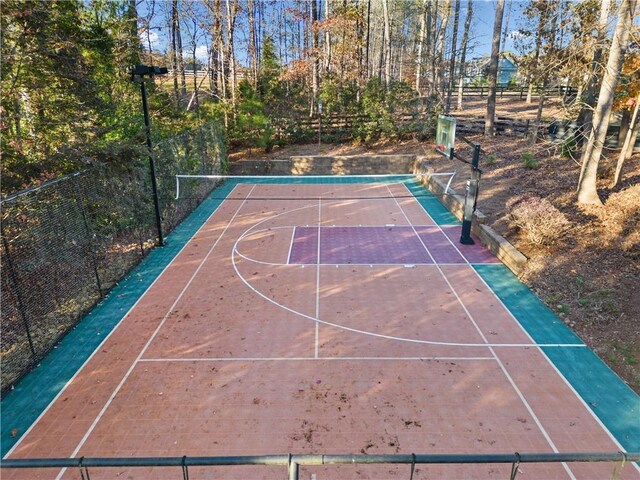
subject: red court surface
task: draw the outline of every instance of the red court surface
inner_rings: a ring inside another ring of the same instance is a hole
[[[469,264],[497,261],[478,246],[459,250],[454,230],[438,227],[416,200],[408,196],[404,184],[360,185],[238,185],[129,313],[11,453],[10,457],[216,456],[297,453],[468,453],[617,451],[620,447]],[[518,479],[610,479],[613,464],[521,464]],[[300,479],[409,478],[409,466],[368,465],[302,467]],[[509,478],[510,465],[417,466],[414,479]],[[282,467],[190,468],[190,479],[267,479],[287,477]],[[179,469],[92,469],[90,478],[180,478]],[[78,470],[4,471],[3,478],[81,478]],[[638,469],[626,465],[620,478],[639,478]],[[331,200],[341,196],[376,197],[368,199]]]

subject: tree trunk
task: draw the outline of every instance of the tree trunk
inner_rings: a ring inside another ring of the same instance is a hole
[[[457,39],[459,23],[460,6],[461,0],[455,0],[454,15],[454,19],[450,65],[448,86],[447,89],[447,97],[445,111],[446,115],[450,112],[451,106],[451,97],[454,83],[455,69],[455,62],[457,50]]]
[[[467,17],[466,15],[464,30],[461,48],[461,58],[459,70],[459,81],[458,90],[457,109],[462,112],[463,108],[463,85],[465,74],[466,53],[469,36],[469,31],[473,10],[473,0],[468,0]]]
[[[384,47],[385,43],[385,39],[384,30],[382,30],[380,36],[380,41],[378,63],[378,79],[381,80],[383,79],[383,71],[384,57],[385,49]]]
[[[14,104],[15,114],[14,118],[16,141],[17,145],[20,152],[22,152],[23,148],[22,133],[21,121],[22,111],[21,104],[19,96],[14,97]]]
[[[137,27],[138,17],[136,5],[136,0],[129,0],[127,14],[128,20],[130,23],[129,38],[129,50],[128,61],[132,64],[136,64],[140,63],[141,57],[141,51],[142,51],[140,39],[138,35],[138,25]]]
[[[329,30],[325,28],[325,37],[324,41],[325,43],[324,47],[325,51],[325,61],[324,70],[325,74],[329,72],[331,61],[331,40]],[[329,4],[330,0],[324,0],[325,4],[325,20],[329,19],[330,13],[330,9]]]
[[[542,122],[542,116],[543,108],[545,100],[545,90],[547,86],[547,79],[545,78],[542,85],[542,90],[539,95],[538,107],[534,124],[529,134],[529,145],[531,146],[535,145],[540,130],[540,126]]]
[[[618,147],[622,146],[626,139],[629,128],[632,115],[632,112],[624,108],[621,112],[620,128],[619,129],[617,140]]]
[[[235,113],[236,97],[236,68],[235,61],[234,38],[234,33],[237,10],[237,0],[233,0],[232,5],[229,0],[225,0],[227,20],[226,26],[227,40],[227,59],[229,67],[229,71],[230,75],[228,80],[230,88],[232,105]]]
[[[385,68],[384,72],[385,78],[385,84],[388,88],[391,81],[391,41],[390,20],[389,13],[388,0],[382,0],[383,15],[384,27],[384,34],[383,49],[385,52],[384,56],[385,60]]]
[[[223,68],[221,64],[221,52],[220,48],[221,38],[221,29],[220,0],[209,0],[207,6],[213,18],[211,25],[211,67],[210,78],[211,90],[215,98],[219,99],[221,94],[220,79],[220,70]]]
[[[546,22],[546,11],[548,7],[548,4],[542,4],[544,9],[539,11],[539,20],[536,34],[535,47],[534,62],[530,69],[528,76],[528,89],[526,101],[527,105],[532,103],[532,99],[534,84],[538,82],[539,78],[538,79],[539,60],[542,46],[543,32],[544,32],[543,28]],[[534,133],[537,137],[537,132]]]
[[[513,4],[513,0],[508,0],[508,3],[506,7],[506,17],[503,23],[503,27],[502,34],[501,44],[503,48],[506,46],[506,42],[507,38],[510,19]],[[560,0],[555,0],[558,1],[562,1]]]
[[[600,75],[603,44],[605,40],[608,20],[608,14],[610,6],[610,0],[602,0],[600,14],[597,39],[590,70],[588,74],[588,79],[586,88],[583,93],[583,105],[578,116],[577,122],[578,128],[578,144],[582,145],[585,139],[589,134],[592,127],[593,111],[596,101],[596,89],[597,91]]]
[[[370,61],[370,31],[371,9],[371,0],[367,0],[367,12],[366,43],[365,65],[366,69],[366,80],[368,81],[370,77],[370,67],[369,69]]]
[[[635,100],[635,105],[629,127],[627,130],[624,142],[620,152],[618,158],[613,181],[612,182],[611,187],[616,186],[619,182],[622,169],[625,160],[631,157],[637,138],[638,132],[640,125],[639,111],[640,109],[640,94],[638,94]]]
[[[172,71],[174,92],[176,107],[178,106],[180,97],[179,92],[179,86],[178,82],[179,68],[177,48],[177,41],[176,26],[178,17],[177,6],[177,0],[173,0],[172,4],[170,25],[171,35],[171,51]]]
[[[488,78],[489,88],[487,99],[487,107],[485,121],[485,136],[493,136],[495,133],[495,126],[496,90],[498,67],[501,31],[504,8],[505,0],[497,0],[497,4],[492,41],[492,47]]]
[[[596,187],[598,165],[606,136],[615,93],[626,49],[635,9],[636,0],[622,0],[618,12],[618,21],[609,53],[609,57],[603,78],[594,115],[592,129],[582,157],[582,165],[578,187],[578,204],[601,204]]]
[[[544,36],[548,41],[548,52],[555,52],[555,38],[557,19],[557,12],[551,12],[550,8],[557,8],[557,3],[553,2],[543,3],[539,13],[538,35],[537,44],[538,52],[542,45],[542,40]],[[546,99],[545,92],[548,84],[550,64],[547,64],[542,67],[541,77],[542,75],[542,90],[539,95],[538,107],[534,126],[529,141],[531,146],[535,145],[542,121],[542,116],[544,104]],[[536,58],[536,70],[540,70],[538,62],[540,58]],[[547,25],[551,16],[551,25]]]
[[[436,56],[437,50],[437,34],[438,4],[439,0],[436,0],[432,11],[430,3],[429,10],[430,19],[428,17],[428,26],[429,30],[427,34],[430,48],[428,49],[431,71],[431,82],[429,91],[431,95],[435,95],[437,90],[437,74],[438,70],[436,64],[437,60]]]
[[[180,19],[178,8],[178,0],[173,0],[174,29],[176,45],[177,61],[180,77],[180,89],[182,97],[186,96],[186,84],[185,65],[184,61],[182,40],[181,36]]]
[[[248,50],[252,77],[251,82],[255,90],[257,86],[258,74],[257,43],[255,27],[255,9],[253,0],[247,0],[247,8],[249,32],[249,41]]]
[[[440,94],[441,101],[444,102],[444,92],[445,88],[444,77],[444,47],[449,18],[451,11],[451,0],[445,0],[444,12],[443,15],[438,36],[437,44],[435,48],[435,62],[436,67],[434,81],[434,90]],[[436,11],[436,19],[437,17],[437,9]]]
[[[199,112],[199,100],[198,93],[197,70],[196,54],[197,44],[196,38],[197,30],[197,21],[193,18],[193,33],[191,41],[192,52],[193,62],[193,99],[195,103],[195,108],[196,112]]]
[[[415,89],[418,95],[421,95],[420,83],[422,71],[423,55],[423,47],[424,45],[427,27],[426,25],[427,21],[427,16],[428,6],[431,0],[424,0],[420,26],[420,31],[418,39],[417,51],[416,60],[416,66]]]
[[[316,50],[319,41],[317,33],[314,30],[314,26],[318,19],[318,0],[311,0],[310,5],[310,16],[311,20],[309,24],[310,33],[311,49],[312,73],[312,92],[310,104],[310,110],[309,115],[313,117],[315,110],[319,87],[319,63],[318,54]]]

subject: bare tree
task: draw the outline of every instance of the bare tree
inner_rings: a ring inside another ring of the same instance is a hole
[[[365,57],[366,77],[367,82],[370,76],[369,72],[370,72],[369,66],[370,62],[370,37],[371,15],[371,0],[367,0],[367,18],[366,23],[367,21],[366,34],[366,44],[365,51],[366,49]]]
[[[601,74],[601,68],[603,44],[606,36],[607,27],[610,4],[610,0],[601,0],[600,16],[597,29],[597,37],[590,70],[587,74],[587,85],[582,94],[583,104],[577,120],[580,135],[578,140],[580,145],[589,133],[593,117],[593,109],[596,103],[596,92]]]
[[[315,26],[319,16],[319,9],[318,0],[311,0],[310,4],[310,20],[309,24],[311,47],[312,77],[312,93],[310,101],[310,109],[309,114],[311,117],[314,113],[319,89],[319,63],[318,54],[316,50],[319,43],[318,33],[316,32]]]
[[[628,130],[627,130],[623,146],[619,154],[613,181],[611,186],[614,187],[619,181],[624,161],[631,158],[634,146],[636,142],[640,125],[639,111],[640,109],[640,93],[636,96],[635,105]]]
[[[455,71],[455,62],[457,50],[457,36],[458,32],[461,0],[455,0],[453,32],[452,36],[450,66],[447,93],[447,97],[445,107],[445,113],[449,113],[451,106],[451,96],[454,83]]]
[[[421,93],[420,84],[422,72],[423,56],[423,46],[424,46],[427,29],[427,19],[428,7],[430,3],[430,0],[424,0],[422,12],[421,17],[420,30],[418,39],[416,61],[416,66],[415,89],[419,96]]]
[[[324,54],[325,58],[324,71],[325,73],[329,71],[331,60],[331,39],[329,29],[325,29],[324,48],[325,52]],[[330,0],[324,0],[325,13],[324,17],[326,21],[330,16]]]
[[[174,55],[176,55],[176,64],[179,71],[180,79],[180,92],[183,97],[186,96],[186,86],[185,65],[184,60],[180,21],[180,15],[178,7],[178,0],[173,0],[172,5],[172,20],[173,36],[172,38],[174,50]]]
[[[545,92],[548,85],[549,76],[549,72],[555,70],[556,64],[555,39],[558,14],[558,4],[555,2],[544,2],[537,5],[539,20],[537,36],[537,54],[541,53],[540,49],[543,44],[544,54],[542,64],[539,55],[536,61],[536,77],[541,77],[542,83],[538,101],[538,106],[534,126],[531,131],[529,141],[532,146],[536,143],[539,129],[541,124],[543,108],[546,99]]]
[[[457,110],[461,111],[463,108],[463,85],[465,74],[465,70],[466,54],[469,37],[469,32],[473,11],[473,0],[468,0],[467,14],[466,16],[462,41],[461,48],[461,55],[459,71],[458,97],[457,102]]]
[[[257,44],[257,41],[255,25],[255,9],[254,0],[247,0],[247,9],[249,33],[249,40],[248,51],[251,64],[252,79],[252,84],[255,89],[257,85],[258,69]]]
[[[444,92],[445,88],[444,77],[444,49],[447,29],[451,11],[451,0],[445,0],[444,9],[440,26],[437,36],[437,41],[434,50],[434,56],[433,63],[435,67],[434,78],[434,91],[439,93],[443,102],[444,100]],[[436,21],[437,19],[437,8],[436,10]]]
[[[496,12],[492,42],[492,48],[488,74],[489,90],[487,98],[487,108],[485,120],[485,136],[493,136],[495,132],[495,126],[496,90],[501,34],[502,22],[504,10],[505,0],[497,0]]]
[[[609,56],[602,82],[594,115],[592,128],[582,156],[582,166],[578,186],[578,204],[602,204],[598,196],[596,187],[597,171],[609,123],[615,92],[624,58],[635,11],[636,0],[622,0],[618,12],[618,21],[609,52]]]
[[[229,70],[229,76],[228,80],[231,93],[231,98],[232,104],[235,109],[236,101],[236,86],[237,82],[236,71],[236,64],[234,42],[234,35],[236,18],[238,9],[237,0],[229,1],[231,0],[225,0],[226,12],[226,34],[227,58]]]
[[[220,86],[220,72],[223,67],[220,48],[221,44],[221,15],[220,0],[207,0],[206,5],[209,13],[210,19],[209,27],[211,39],[210,58],[209,62],[210,64],[209,74],[211,91],[215,98],[219,99],[222,89]]]
[[[385,85],[388,87],[391,81],[391,39],[390,20],[389,11],[388,0],[382,0],[383,15],[384,25],[384,34],[383,51],[387,52],[384,54],[385,62],[385,68],[384,72],[385,80]]]
[[[170,22],[169,22],[171,41],[171,55],[172,71],[174,94],[176,106],[179,104],[179,88],[178,77],[180,68],[178,58],[178,52],[176,28],[176,24],[178,19],[177,4],[177,0],[173,0],[171,8]]]

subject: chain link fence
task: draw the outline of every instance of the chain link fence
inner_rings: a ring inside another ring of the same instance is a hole
[[[55,344],[134,266],[139,263],[156,241],[156,228],[149,171],[148,158],[145,151],[124,163],[111,163],[97,166],[52,181],[35,188],[19,192],[2,200],[1,242],[0,246],[2,313],[0,345],[1,388],[3,393],[40,361]],[[162,142],[154,150],[164,232],[168,233],[206,197],[213,185],[209,183],[194,186],[184,200],[174,200],[176,174],[221,174],[226,161],[226,153],[221,129],[215,124],[208,124],[198,129]]]

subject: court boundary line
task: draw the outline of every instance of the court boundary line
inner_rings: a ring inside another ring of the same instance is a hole
[[[93,431],[131,374],[138,364],[140,360],[159,332],[172,312],[180,301],[187,290],[211,254],[233,222],[245,203],[243,201],[236,211],[198,266],[178,295],[176,299],[163,317],[138,355],[112,393],[72,453],[71,458],[75,457],[91,435]],[[67,470],[64,467],[56,477],[56,480],[60,480]],[[190,243],[193,238],[193,235],[185,244],[183,248]],[[255,186],[254,185],[247,195],[249,195]],[[207,224],[206,221],[203,226]]]
[[[494,357],[497,363],[523,405],[536,424],[539,430],[551,448],[556,453],[560,452],[546,430],[535,412],[505,367],[502,361],[497,355],[492,347],[488,347],[490,352]],[[440,267],[436,265],[438,270],[467,316],[485,343],[489,343],[486,337],[453,286]],[[422,239],[418,234],[416,228],[412,227],[414,232],[431,258],[435,261],[431,253]],[[563,462],[562,465],[569,476],[573,480],[577,480],[568,465]],[[398,201],[396,199],[396,204],[409,223],[412,224],[406,213]],[[387,186],[389,193],[393,195],[391,188]],[[434,219],[427,213],[432,220]],[[440,229],[443,236],[444,232]]]
[[[53,405],[66,390],[104,344],[118,329],[122,323],[155,284],[180,255],[193,238],[200,233],[200,232],[219,209],[224,202],[220,202],[207,217],[205,220],[184,244],[156,277],[128,310],[123,315],[121,319],[115,324],[111,330],[65,384],[17,441],[7,452],[2,458],[8,458],[18,447],[26,437],[32,431],[42,418],[50,409]],[[239,182],[233,186],[227,195],[231,195],[239,184]]]
[[[218,211],[222,204],[221,202],[210,214],[198,229],[185,243],[158,275],[139,297],[134,304],[123,316],[91,354],[77,370],[75,374],[69,379],[65,385],[51,401],[45,409],[32,424],[29,428],[6,454],[3,458],[8,457],[18,446],[31,431],[49,409],[73,381],[100,348],[119,327],[133,309],[175,260],[185,248],[208,222],[213,215]],[[534,342],[529,346],[536,346],[551,365],[574,393],[579,400],[584,404],[586,408],[602,427],[610,436],[614,443],[619,445],[616,439],[602,423],[595,413],[587,406],[583,398],[577,393],[573,387],[555,365],[547,356],[540,346]],[[512,313],[495,294],[492,288],[488,286],[483,278],[473,269],[481,280],[510,314],[513,317]],[[460,226],[455,224],[444,224],[440,225],[436,223],[431,227],[452,226]],[[528,333],[515,317],[513,318],[523,331],[530,337]],[[418,203],[429,217],[430,215],[424,206],[419,201]],[[237,186],[244,183],[236,183],[229,195],[235,190]],[[487,359],[491,360],[494,358],[488,357],[481,357],[477,359]],[[415,357],[418,359],[424,359],[429,360],[429,357]],[[155,361],[152,359],[142,359],[139,361]],[[381,357],[373,357],[372,360],[377,359],[381,359]],[[460,360],[469,358],[468,357],[460,358]],[[470,266],[475,264],[467,262]],[[327,360],[330,358],[324,357],[323,359]],[[187,361],[197,361],[195,360],[184,360]],[[355,264],[345,264],[350,266]],[[305,265],[300,265],[303,269]],[[452,241],[445,235],[450,242]],[[337,357],[336,360],[342,360]],[[246,361],[251,359],[243,359]]]
[[[318,207],[317,248],[316,271],[316,294],[315,317],[319,319],[320,305],[320,269],[321,247],[321,236],[322,214],[322,200],[318,200]],[[317,359],[319,355],[319,325],[317,321],[315,323],[315,337],[314,354]]]
[[[590,415],[621,451],[626,451],[626,450],[605,424],[589,406],[585,399],[579,394],[575,388],[547,355],[540,344],[537,344],[531,335],[525,328],[515,315],[504,303],[470,262],[471,269],[499,303],[508,313],[516,324],[532,342],[532,346],[535,346],[543,357],[569,389],[570,389],[578,400]],[[415,200],[422,208],[427,216],[433,219],[428,212],[420,202]],[[461,253],[453,241],[445,234],[445,236],[452,245]],[[636,470],[640,472],[640,465],[633,463]],[[407,191],[411,193],[411,191],[404,182],[402,184]],[[504,262],[492,265],[500,265],[504,266]],[[439,228],[443,226],[436,223]],[[588,346],[583,342],[584,347]]]

